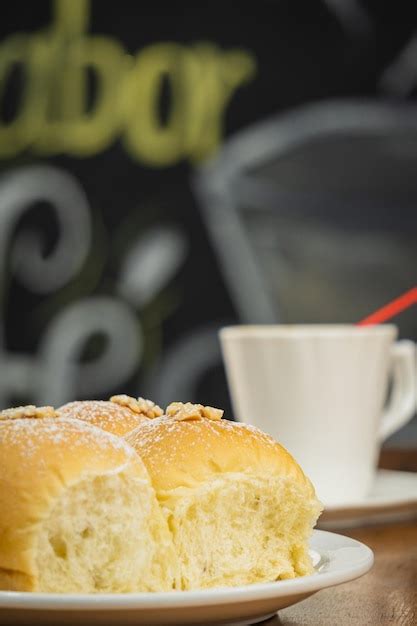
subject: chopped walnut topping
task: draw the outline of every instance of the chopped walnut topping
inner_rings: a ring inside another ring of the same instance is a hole
[[[149,400],[139,397],[137,399],[124,394],[120,395],[110,397],[110,401],[120,405],[121,406],[126,407],[138,414],[140,414],[150,419],[162,416],[163,412],[161,408],[153,402]]]
[[[37,407],[33,405],[26,405],[28,406],[23,406],[11,408],[0,411],[0,420],[28,418],[36,419],[43,418],[59,417],[58,412],[51,406]]]
[[[224,412],[223,410],[198,404],[176,402],[172,402],[166,409],[166,415],[176,421],[193,420],[204,418],[212,420],[221,420]]]

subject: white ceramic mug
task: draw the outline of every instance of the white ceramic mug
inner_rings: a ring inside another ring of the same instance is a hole
[[[349,504],[365,498],[371,489],[381,443],[406,423],[414,414],[416,402],[415,359],[415,344],[407,340],[396,342],[397,330],[393,325],[362,327],[351,325],[277,325],[249,326],[224,327],[220,332],[221,343],[235,415],[241,421],[253,424],[268,432],[291,452],[314,483],[319,497],[327,505]],[[384,409],[391,380],[392,386],[388,403]]]

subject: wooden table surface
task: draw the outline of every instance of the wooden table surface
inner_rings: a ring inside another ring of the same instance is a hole
[[[355,581],[322,591],[302,602],[279,612],[277,616],[263,623],[267,626],[314,626],[353,626],[390,624],[396,626],[417,626],[417,519],[411,522],[343,530],[337,531],[359,540],[371,547],[375,554],[375,565],[369,573]],[[417,450],[389,450],[382,453],[380,465],[385,468],[417,471]]]

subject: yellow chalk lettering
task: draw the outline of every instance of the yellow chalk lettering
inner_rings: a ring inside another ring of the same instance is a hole
[[[13,119],[7,123],[0,121],[0,157],[8,158],[17,154],[32,144],[43,129],[43,121],[46,104],[46,94],[42,88],[43,82],[43,66],[47,57],[47,50],[41,39],[18,34],[10,37],[0,44],[0,101],[4,96],[4,91],[7,85],[9,75],[14,66],[19,65],[24,72],[24,82],[19,104]]]
[[[51,153],[57,149],[78,156],[86,156],[98,153],[110,144],[120,129],[120,117],[118,107],[119,87],[125,68],[129,66],[129,61],[122,48],[115,42],[99,37],[92,37],[87,39],[82,39],[66,47],[65,54],[59,65],[54,67],[55,80],[53,84],[59,113],[55,119],[49,119],[46,132],[39,137],[35,145],[38,152]],[[87,69],[92,71],[96,80],[96,91],[93,104],[90,110],[86,110],[87,102]]]
[[[86,37],[85,32],[89,24],[89,3],[85,0],[57,0],[54,6],[54,17],[48,37],[51,54],[49,101],[49,114],[44,133],[38,137],[35,147],[38,152],[48,154],[59,151],[81,156],[94,154],[104,149],[111,143],[119,128],[120,118],[118,114],[118,85],[128,64],[128,58],[120,44],[106,37]],[[88,69],[95,76],[96,92],[93,104],[90,110],[86,110],[87,105]]]
[[[198,161],[212,155],[221,143],[226,108],[237,88],[254,76],[255,62],[251,54],[242,50],[223,51],[210,43],[199,43],[189,46],[166,42],[153,44],[138,52],[134,58],[130,57],[119,42],[109,37],[88,35],[90,0],[55,0],[53,18],[49,27],[32,35],[14,34],[0,44],[0,103],[4,97],[11,71],[17,65],[23,68],[25,77],[22,95],[13,119],[7,122],[0,120],[0,157],[9,157],[29,148],[37,154],[65,153],[80,156],[96,154],[108,147],[117,136],[122,136],[126,148],[135,160],[158,167],[169,166],[183,159]],[[164,81],[169,84],[170,94],[167,119],[161,120],[160,108]],[[89,105],[89,74],[94,77],[93,101]]]
[[[215,46],[210,44],[196,44],[195,51],[198,61],[198,69],[193,81],[188,83],[189,99],[193,98],[197,99],[194,110],[194,127],[189,149],[189,155],[192,160],[199,161],[211,156],[220,146],[223,134],[224,119],[226,107],[237,88],[252,78],[255,72],[256,65],[252,56],[243,50],[235,50],[225,53]]]
[[[77,37],[86,32],[89,26],[90,16],[90,0],[54,0],[53,5],[53,14],[52,29],[59,38],[69,40]]]
[[[125,144],[131,155],[146,163],[155,166],[171,165],[185,155],[185,130],[187,122],[187,114],[183,96],[185,79],[187,72],[186,66],[191,61],[184,46],[173,43],[153,44],[138,54],[134,65],[125,83],[122,95],[122,109],[126,120],[125,133]],[[160,98],[164,77],[168,80],[171,92],[171,99],[167,122],[163,125],[159,113]]]

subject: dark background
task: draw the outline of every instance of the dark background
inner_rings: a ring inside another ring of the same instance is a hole
[[[222,325],[241,319],[224,280],[222,268],[207,231],[190,181],[197,164],[186,157],[169,166],[154,167],[132,159],[119,138],[110,145],[92,156],[78,157],[59,152],[43,155],[29,146],[12,157],[3,157],[0,162],[2,181],[18,168],[36,164],[50,164],[70,173],[84,190],[90,206],[93,231],[89,255],[78,272],[67,284],[48,294],[36,293],[14,276],[12,256],[13,240],[21,232],[36,232],[41,237],[44,256],[50,254],[59,239],[59,226],[47,202],[32,203],[14,226],[1,259],[3,298],[0,314],[4,335],[2,369],[20,354],[29,360],[34,372],[43,367],[38,347],[53,318],[79,299],[99,294],[120,298],[116,283],[127,252],[140,236],[157,225],[178,229],[186,249],[186,258],[151,302],[139,309],[128,303],[143,333],[143,353],[124,380],[102,389],[102,397],[121,390],[135,395],[154,392],[156,401],[165,399],[158,370],[170,350],[170,367],[175,367],[175,347],[206,328],[213,332]],[[201,41],[214,43],[222,49],[243,48],[256,59],[255,75],[235,91],[225,110],[223,140],[258,122],[308,103],[337,98],[365,97],[390,102],[414,102],[415,92],[413,81],[401,86],[384,79],[387,69],[396,61],[412,39],[417,25],[412,2],[334,2],[262,0],[255,2],[152,2],[92,0],[88,34],[109,36],[122,43],[127,52],[134,54],[155,42],[172,41],[189,46]],[[1,7],[0,42],[15,32],[33,33],[45,29],[51,21],[52,2],[17,0]],[[231,414],[221,362],[209,361],[202,375],[189,383],[190,398],[172,398],[225,406]],[[13,121],[27,77],[19,64],[1,84],[1,106],[3,125]],[[20,369],[10,383],[3,383],[2,402],[6,404],[34,401],[33,387],[17,381]],[[85,343],[79,361],[91,364],[106,348],[106,339],[95,333]],[[415,313],[407,312],[399,320],[403,336],[417,337]],[[169,116],[172,95],[168,83],[161,92],[159,114],[162,121]],[[77,389],[79,373],[73,371],[74,383],[62,396],[62,401],[91,394]],[[394,229],[402,229],[401,213],[390,221]],[[385,295],[395,298],[401,289],[390,285]],[[415,211],[407,228],[417,236]],[[94,100],[96,86],[90,76],[89,97]],[[334,321],[326,318],[326,302],[323,302],[323,321]],[[367,303],[359,303],[358,310],[366,310]],[[195,341],[196,351],[205,349]],[[310,321],[307,306],[305,321]]]

